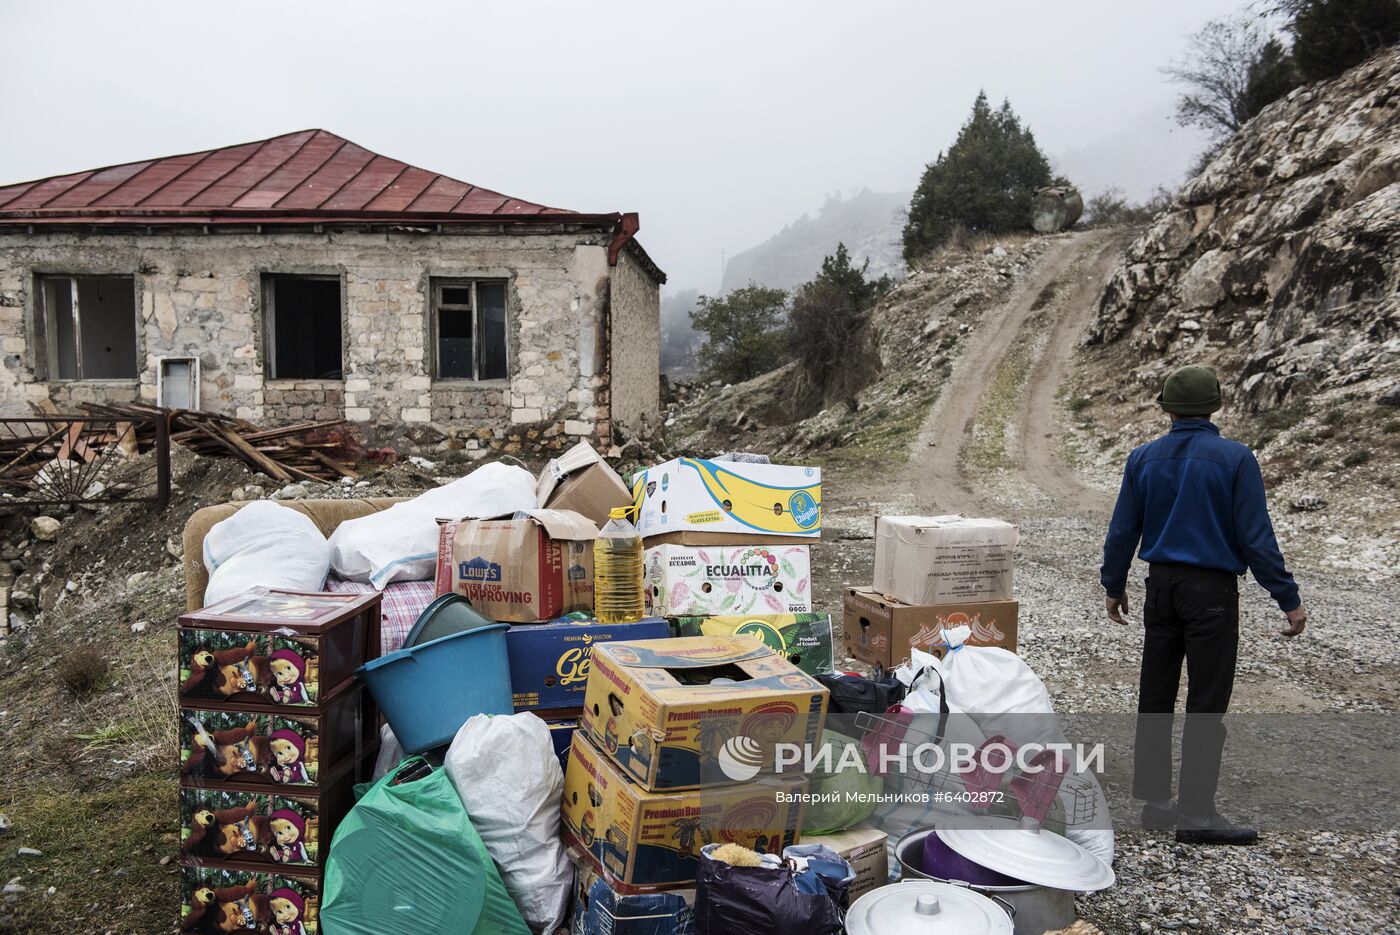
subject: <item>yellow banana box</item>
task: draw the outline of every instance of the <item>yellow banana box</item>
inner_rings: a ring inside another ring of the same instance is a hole
[[[742,781],[776,769],[778,745],[816,744],[820,739],[830,692],[821,683],[754,636],[701,636],[596,644],[593,648],[579,733],[584,733],[643,788],[654,791],[705,787]]]
[[[688,533],[779,536],[819,539],[821,530],[821,468],[680,458],[641,471],[633,478],[633,495],[637,528],[643,537]]]
[[[778,853],[798,840],[806,778],[796,771],[720,787],[686,791],[648,792],[633,781],[582,734],[575,735],[566,770],[562,814],[567,836],[622,885],[693,885],[699,870],[700,849],[706,844],[734,842],[761,852]]]

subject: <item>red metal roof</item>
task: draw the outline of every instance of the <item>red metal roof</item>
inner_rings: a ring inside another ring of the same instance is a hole
[[[325,130],[309,129],[257,142],[125,164],[0,187],[0,222],[53,223],[307,223],[339,219],[373,221],[416,220],[453,221],[514,219],[608,221],[621,215],[586,215],[521,200],[381,156]]]

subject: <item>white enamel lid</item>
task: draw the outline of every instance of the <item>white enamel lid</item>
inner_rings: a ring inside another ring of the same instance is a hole
[[[1112,886],[1116,879],[1112,868],[1095,855],[1063,836],[1041,828],[1038,822],[1028,819],[992,818],[978,818],[977,826],[968,828],[940,827],[937,831],[939,838],[961,856],[979,865],[1025,882],[1050,888],[1082,892],[1096,891]]]
[[[914,880],[879,887],[856,900],[849,909],[846,918],[847,935],[888,935],[895,932],[904,935],[1013,935],[1013,923],[1007,912],[990,899],[962,886],[928,880]]]

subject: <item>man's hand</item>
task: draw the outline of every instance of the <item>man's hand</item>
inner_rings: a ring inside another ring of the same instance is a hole
[[[1119,597],[1108,596],[1105,600],[1106,611],[1109,619],[1118,624],[1123,625],[1127,623],[1123,615],[1129,613],[1129,606],[1126,593]]]
[[[1282,636],[1291,639],[1303,633],[1308,617],[1307,610],[1301,605],[1293,610],[1285,612],[1289,625],[1279,631]]]

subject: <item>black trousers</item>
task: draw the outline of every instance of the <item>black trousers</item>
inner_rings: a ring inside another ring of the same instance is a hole
[[[1232,694],[1238,647],[1238,578],[1229,572],[1177,564],[1150,564],[1143,615],[1145,629],[1134,756],[1134,797],[1148,801],[1170,799],[1172,784],[1172,730],[1183,659],[1186,664],[1188,681],[1178,797],[1181,812],[1187,815],[1206,816],[1213,814],[1226,729],[1222,721]]]

